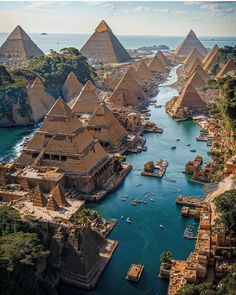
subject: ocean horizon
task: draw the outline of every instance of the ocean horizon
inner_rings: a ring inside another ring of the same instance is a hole
[[[28,35],[32,38],[32,39],[41,49],[45,54],[49,53],[51,49],[58,51],[65,47],[75,47],[79,49],[83,46],[90,36],[90,34],[76,34],[48,33],[48,35],[42,35],[39,33],[32,33]],[[168,46],[172,50],[174,50],[184,38],[185,36],[157,36],[145,35],[116,35],[117,37],[126,49],[135,49],[146,46],[160,45],[164,45]],[[236,36],[231,37],[221,36],[197,36],[206,48],[212,48],[216,43],[219,47],[230,46],[236,46]],[[10,33],[0,33],[0,46],[4,43]]]

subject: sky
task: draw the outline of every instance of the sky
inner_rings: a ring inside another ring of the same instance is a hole
[[[64,1],[34,1],[16,2],[13,1],[9,2],[0,2],[0,32],[11,32],[19,23],[28,34],[33,32],[89,34],[93,33],[99,22],[104,19],[116,35],[159,35],[184,36],[192,28],[198,36],[236,36],[236,2],[231,1],[223,2],[212,1],[210,2],[201,2],[197,1],[191,2],[182,2],[178,1],[174,2],[158,1],[153,2],[139,1],[118,1],[114,2],[108,1],[74,1],[70,2]]]

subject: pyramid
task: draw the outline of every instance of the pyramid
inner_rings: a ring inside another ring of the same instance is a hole
[[[187,85],[180,96],[178,98],[175,103],[173,107],[173,111],[176,112],[180,109],[187,108],[198,110],[201,110],[206,108],[206,104],[205,103],[194,87],[189,83]]]
[[[74,133],[83,128],[83,126],[81,122],[72,112],[69,106],[60,98],[55,102],[55,103],[48,113],[45,117],[44,121],[40,129],[40,131],[45,132],[56,134],[70,134]]]
[[[56,201],[53,196],[51,196],[48,201],[47,208],[48,210],[57,211],[59,210],[59,206],[57,202]]]
[[[203,67],[203,65],[200,59],[198,58],[196,58],[194,62],[187,67],[187,70],[190,76],[193,72],[193,70],[197,65],[201,65],[199,66]]]
[[[103,19],[98,26],[93,34],[80,50],[82,54],[91,59],[103,62],[112,63],[119,63],[127,61],[131,59],[131,57],[123,46],[113,33],[109,27]]]
[[[156,54],[152,60],[151,61],[148,67],[150,71],[155,72],[159,72],[163,74],[169,73],[168,72],[168,71],[165,65],[157,54]]]
[[[142,80],[143,78],[144,82],[146,80],[150,80],[155,81],[156,79],[152,72],[149,69],[144,61],[141,61],[141,62],[138,67],[136,71]]]
[[[136,81],[130,73],[130,71],[127,71],[121,79],[120,81],[112,93],[109,99],[109,101],[117,105],[122,106],[137,106],[142,102],[146,100],[146,95],[143,91],[139,84]]]
[[[39,185],[37,185],[34,190],[33,195],[33,200],[32,198],[33,204],[34,206],[41,207],[45,206],[47,204],[47,200],[46,199],[42,193]]]
[[[52,194],[52,196],[55,201],[56,201],[59,206],[64,206],[68,204],[66,200],[63,192],[59,184],[53,189]]]
[[[43,56],[44,54],[38,47],[31,39],[22,28],[18,25],[12,32],[8,37],[7,39],[0,48],[0,55],[10,58],[30,59],[32,57],[34,57]]]
[[[206,81],[205,83],[204,79],[202,79],[199,73],[196,72],[195,71],[189,79],[187,83],[192,85],[195,88],[200,88],[205,86],[206,85]]]
[[[222,68],[218,73],[216,76],[217,79],[220,79],[221,78],[229,72],[234,70],[235,72],[236,68],[236,64],[234,64],[234,63],[231,58]]]
[[[64,99],[68,102],[69,102],[79,95],[80,91],[82,90],[83,86],[78,79],[74,72],[70,72],[70,73],[64,83],[62,87],[62,94]]]
[[[88,80],[82,89],[82,90],[72,106],[72,112],[75,113],[81,113],[79,114],[87,113],[92,114],[96,109],[100,103],[101,101],[99,97],[96,92],[96,88],[93,83],[89,80]]]
[[[166,56],[162,53],[163,52],[159,50],[156,54],[156,55],[162,62],[165,66],[168,66],[169,65],[169,61]]]
[[[34,120],[37,121],[41,119],[44,115],[46,115],[55,102],[54,98],[49,94],[46,91],[42,82],[39,78],[36,78],[34,82],[26,88],[28,96],[29,102],[29,103],[31,107]]]
[[[127,71],[128,72],[129,72],[140,86],[142,86],[144,82],[143,81],[139,75],[134,69],[132,66],[130,66]]]
[[[203,56],[198,50],[199,49],[194,48],[191,52],[187,57],[184,62],[185,66],[187,66],[193,63],[197,57],[198,58],[202,61],[204,57]]]
[[[203,61],[204,66],[206,62],[211,58],[213,54],[219,50],[219,48],[217,44],[215,44],[212,49],[208,52]]]
[[[118,120],[106,106],[103,102],[98,107],[94,113],[90,118],[87,125],[88,130],[90,131],[95,138],[99,140],[100,144],[104,147],[112,148],[114,149],[119,147],[122,143],[123,138],[127,136],[129,134],[128,133],[124,127],[122,126]],[[100,131],[99,132],[96,130],[100,129]]]
[[[207,50],[196,36],[196,34],[191,29],[185,38],[180,44],[175,51],[175,53],[176,55],[185,56],[191,53],[191,52],[195,47],[204,57],[207,53]]]
[[[195,74],[195,72],[199,74],[199,75],[205,82],[209,80],[209,76],[206,72],[201,65],[197,65],[191,72],[190,74],[189,72],[189,76],[191,76],[194,72]]]
[[[218,63],[218,60],[220,55],[219,51],[215,51],[206,61],[204,65],[204,69],[205,71],[210,73],[212,68]]]

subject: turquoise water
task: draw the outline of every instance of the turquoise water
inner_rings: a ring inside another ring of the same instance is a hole
[[[204,161],[208,160],[206,143],[198,142],[194,139],[199,133],[199,127],[191,121],[177,122],[169,117],[165,112],[164,108],[155,108],[151,105],[151,121],[157,122],[164,130],[163,134],[146,134],[148,150],[139,154],[131,154],[127,155],[127,161],[133,165],[133,169],[119,189],[105,197],[101,202],[88,204],[90,208],[97,210],[104,217],[117,219],[118,223],[109,237],[120,241],[119,245],[114,254],[111,261],[99,282],[96,289],[88,292],[69,287],[61,287],[61,294],[77,295],[81,294],[102,295],[117,295],[166,294],[167,283],[158,278],[160,253],[169,250],[179,259],[185,259],[194,246],[194,242],[182,238],[185,226],[193,221],[182,218],[180,214],[180,208],[175,205],[175,199],[180,193],[177,189],[184,195],[203,195],[202,186],[193,182],[182,172],[187,161],[193,158],[194,154],[188,151],[192,148],[196,149],[198,154],[203,155]],[[22,146],[22,138],[34,130],[27,128],[1,128],[0,133],[0,159],[9,160],[19,153]],[[170,162],[166,173],[168,177],[175,178],[176,182],[172,183],[165,180],[140,176],[140,171],[143,167],[144,163],[150,160],[158,160],[161,158],[166,159]],[[159,104],[163,104],[173,96],[177,95],[177,91],[168,86],[177,80],[175,67],[171,72],[166,84],[160,87],[160,91],[156,98]],[[132,284],[124,279],[131,263],[143,263],[145,268],[139,284]],[[147,204],[142,204],[136,207],[130,204],[131,198],[142,198],[149,192],[154,192],[153,202],[149,199]],[[125,220],[120,220],[122,215],[126,217],[130,216],[133,224],[127,224]],[[128,194],[130,198],[126,201],[120,200],[123,194]],[[176,150],[170,150],[173,145],[177,146]],[[160,224],[164,225],[164,230],[160,228]],[[192,147],[187,146],[190,142]],[[138,183],[143,185],[137,187]],[[180,141],[175,140],[179,137]]]
[[[49,34],[45,36],[39,35],[41,34],[31,33],[30,36],[33,40],[45,53],[49,53],[49,50],[52,49],[58,51],[62,48],[72,46],[80,49],[87,40],[88,40],[89,36],[88,34]],[[145,46],[160,45],[167,45],[171,49],[175,49],[185,36],[117,36],[126,49],[134,49]],[[236,43],[236,37],[227,37],[217,36],[212,37],[208,37],[199,37],[200,39],[207,48],[211,48],[216,44],[218,44],[220,48],[226,45],[230,46],[234,46]],[[0,33],[0,47],[6,39],[8,35],[7,33]]]
[[[182,172],[186,161],[193,158],[194,154],[188,150],[192,148],[196,149],[198,154],[202,155],[205,161],[209,159],[206,144],[202,142],[198,142],[194,139],[199,133],[199,127],[191,121],[177,122],[169,117],[163,109],[151,107],[151,120],[156,122],[165,129],[162,135],[146,134],[148,151],[137,154],[131,154],[127,156],[127,161],[133,165],[133,169],[118,190],[110,194],[99,203],[90,204],[89,207],[96,210],[103,216],[109,218],[115,218],[119,221],[109,238],[121,241],[112,259],[94,291],[83,291],[68,287],[61,287],[61,294],[70,294],[113,295],[126,294],[130,295],[153,294],[166,294],[167,283],[158,278],[159,267],[160,263],[159,259],[162,252],[169,250],[173,253],[175,258],[185,259],[194,246],[194,242],[182,238],[186,225],[194,222],[181,217],[180,208],[175,205],[175,199],[180,193],[176,189],[181,189],[181,195],[203,195],[202,186],[193,182]],[[157,160],[161,158],[169,160],[169,164],[166,175],[177,180],[175,184],[162,179],[140,176],[140,171],[143,167],[144,163],[150,160]],[[159,104],[163,104],[173,96],[177,94],[177,91],[167,86],[176,80],[176,68],[174,68],[165,86],[160,87],[160,91],[156,98]],[[139,284],[132,284],[124,279],[131,263],[144,263],[144,272]],[[136,207],[130,204],[131,198],[143,198],[148,192],[154,192],[153,201],[149,200],[147,204],[142,204]],[[122,201],[121,196],[128,193],[129,197],[128,201]],[[128,224],[125,220],[129,215],[133,224]],[[171,145],[177,145],[176,150],[171,150]],[[164,225],[164,230],[160,228],[160,224]],[[191,142],[191,147],[185,146]],[[179,136],[180,142],[175,141]],[[126,216],[122,221],[121,215]],[[138,183],[143,185],[137,187]]]

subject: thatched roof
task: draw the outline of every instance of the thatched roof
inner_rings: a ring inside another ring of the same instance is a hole
[[[82,83],[80,82],[74,72],[70,72],[64,83],[62,87],[62,91],[63,97],[67,102],[69,102],[79,95],[79,94],[83,87]]]
[[[204,57],[207,53],[207,51],[206,49],[193,31],[191,29],[185,38],[180,44],[175,51],[175,53],[176,55],[185,56],[191,53],[191,52],[195,47]]]
[[[34,82],[30,85],[27,88],[27,92],[30,106],[31,106],[33,118],[36,121],[40,120],[44,115],[46,115],[55,102],[54,98],[46,91],[42,82],[39,78],[36,78]]]
[[[148,80],[155,81],[156,79],[152,72],[150,70],[147,66],[145,62],[143,61],[142,60],[139,64],[139,65],[136,70],[136,71],[142,80]]]
[[[89,39],[83,46],[80,51],[84,55],[88,58],[99,61],[111,63],[118,63],[130,60],[131,58],[127,51],[125,49],[109,27],[104,20],[102,20],[91,37]]]
[[[72,106],[72,112],[75,113],[83,114],[84,113],[88,113],[92,114],[96,109],[101,101],[99,97],[96,92],[96,88],[93,83],[89,80],[88,80],[82,89],[81,93],[80,94]]]
[[[33,57],[43,56],[44,54],[40,48],[35,44],[22,28],[18,25],[12,32],[8,37],[6,41],[4,42],[0,48],[0,55],[1,55],[12,58],[29,59]]]
[[[218,73],[216,76],[217,79],[221,78],[229,72],[234,70],[235,72],[236,68],[236,65],[231,58],[222,68]]]
[[[131,71],[127,71],[123,76],[118,84],[112,93],[109,99],[109,101],[117,105],[124,106],[137,106],[147,98],[147,95],[145,94],[140,86],[130,72]]]

